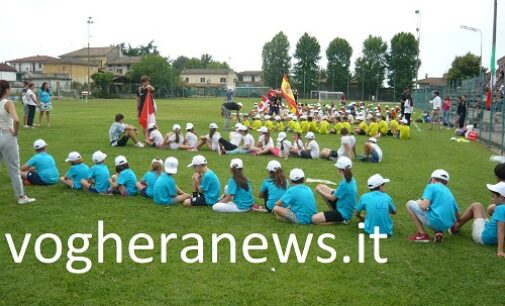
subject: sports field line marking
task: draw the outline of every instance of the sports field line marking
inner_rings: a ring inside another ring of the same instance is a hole
[[[423,132],[422,131],[419,127],[415,121],[414,124],[416,128],[419,132]]]

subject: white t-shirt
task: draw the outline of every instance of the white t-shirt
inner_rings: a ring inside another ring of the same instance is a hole
[[[253,147],[255,145],[255,141],[253,136],[249,133],[244,136],[243,137],[243,146],[249,148]]]
[[[149,135],[149,139],[153,142],[156,147],[159,148],[163,146],[164,140],[163,136],[159,130],[155,129],[156,130],[152,130]]]
[[[281,142],[277,142],[277,146],[276,146],[280,151],[280,157],[284,157],[289,156],[290,150],[292,146],[292,143],[288,140],[284,140],[283,142],[284,148],[282,151],[281,146]]]
[[[307,151],[311,151],[310,152],[312,159],[318,159],[319,157],[319,151],[320,151],[318,143],[314,140],[311,140],[307,145]]]
[[[383,157],[383,155],[382,151],[378,145],[373,143],[371,143],[372,151],[376,151],[379,158],[379,162],[381,162]]]
[[[341,137],[341,145],[337,152],[339,157],[345,155],[345,149],[344,145],[346,144],[349,146],[349,150],[352,150],[353,146],[355,143],[355,138],[353,141],[353,138],[351,136],[347,135]]]
[[[233,131],[229,133],[229,135],[230,143],[236,146],[239,146],[242,140],[243,136],[239,132]]]
[[[413,105],[412,107],[411,103],[409,99],[407,99],[404,104],[405,111],[404,112],[408,114],[411,114],[413,110]]]
[[[441,108],[441,106],[442,102],[440,97],[438,96],[436,96],[431,102],[433,105],[433,110],[436,110]]]
[[[211,150],[215,151],[219,149],[219,142],[218,142],[221,137],[220,133],[219,132],[215,132],[212,137],[211,139],[210,134],[206,135],[206,139],[211,142]]]
[[[265,143],[265,135],[261,135],[258,140],[258,142],[260,142],[264,150],[265,149],[270,149],[274,147],[274,146],[273,142],[272,137],[270,137],[268,143]]]
[[[293,147],[294,147],[298,150],[303,150],[304,146],[303,141],[300,139],[299,139],[295,141],[293,145]]]
[[[191,132],[187,132],[185,136],[185,140],[188,146],[195,148],[198,142],[198,136]]]
[[[27,104],[30,105],[36,106],[37,105],[35,101],[36,97],[36,96],[32,90],[28,89],[27,90],[26,94]]]
[[[169,148],[173,150],[177,150],[182,145],[184,141],[184,137],[181,135],[179,135],[179,142],[176,142],[176,135],[174,132],[169,138]]]

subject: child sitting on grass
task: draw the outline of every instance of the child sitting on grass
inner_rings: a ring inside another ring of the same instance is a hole
[[[153,192],[154,186],[157,180],[161,174],[163,170],[163,161],[158,158],[154,158],[151,163],[151,169],[147,172],[146,172],[142,178],[136,185],[141,195],[147,198],[153,198]]]
[[[109,180],[110,178],[110,174],[108,169],[104,162],[107,156],[106,154],[100,151],[95,151],[92,156],[92,161],[96,164],[91,167],[89,178],[81,180],[81,184],[85,190],[93,193],[106,194],[110,188],[110,184]]]
[[[276,202],[284,195],[289,185],[279,162],[275,160],[271,160],[268,164],[266,168],[269,174],[269,177],[263,181],[260,188],[259,197],[265,200],[265,207],[268,212],[272,212]]]
[[[185,193],[177,186],[175,181],[173,177],[177,172],[178,164],[178,160],[174,157],[168,157],[164,163],[164,173],[161,174],[154,185],[153,190],[153,199],[156,204],[161,205],[173,205],[177,203],[181,203],[186,200],[191,198],[191,195]]]
[[[147,131],[148,138],[145,140],[146,144],[159,149],[163,147],[164,143],[164,138],[163,136],[157,127],[158,126],[154,123],[149,123]]]
[[[36,154],[31,158],[27,162],[21,169],[21,176],[24,181],[32,185],[52,185],[57,183],[59,179],[59,172],[56,166],[55,160],[47,151],[47,143],[43,139],[39,139],[34,142],[34,147]]]
[[[384,190],[386,183],[390,182],[390,180],[382,177],[380,174],[375,174],[368,179],[368,188],[370,191],[361,196],[355,212],[360,221],[365,221],[365,226],[364,231],[368,234],[373,234],[375,227],[379,227],[379,232],[382,234],[386,234],[391,237],[393,233],[393,222],[390,216],[392,214],[396,214],[396,209],[392,199]],[[364,218],[361,214],[362,211],[366,211],[366,215]]]
[[[225,188],[225,196],[212,206],[213,211],[218,212],[230,213],[239,212],[246,212],[250,211],[254,204],[254,197],[251,182],[243,175],[243,161],[240,159],[232,159],[230,163],[230,169],[232,176],[229,180],[227,185]]]
[[[73,151],[75,152],[70,152],[65,162],[68,162],[71,166],[65,175],[65,176],[60,178],[60,181],[66,186],[75,190],[82,190],[81,180],[85,180],[89,178],[90,173],[90,169],[87,165],[83,163],[81,155],[77,152]]]
[[[124,196],[133,196],[137,194],[137,178],[134,172],[130,168],[127,160],[124,156],[120,155],[115,158],[116,174],[112,176],[110,180],[111,188],[111,193],[118,194]]]

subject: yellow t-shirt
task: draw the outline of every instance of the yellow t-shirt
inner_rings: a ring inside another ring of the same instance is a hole
[[[399,125],[398,121],[393,119],[393,120],[390,121],[391,125],[391,131],[393,134],[393,136],[394,134],[395,136],[398,131]]]
[[[319,133],[322,134],[329,134],[329,122],[325,120],[324,120],[320,122]]]
[[[268,128],[269,131],[272,131],[273,129],[273,122],[269,120],[266,120],[264,124],[264,126]]]
[[[254,130],[255,130],[259,129],[262,125],[262,124],[261,120],[257,119],[253,121],[253,125],[252,126]]]
[[[371,122],[369,126],[369,136],[375,137],[379,132],[379,125],[375,122]]]
[[[313,122],[309,122],[309,130],[313,132],[314,133],[318,133],[319,131],[317,126],[317,122],[315,121],[311,121]]]
[[[349,122],[345,121],[343,122],[342,123],[342,127],[347,129],[350,134],[352,132],[351,128],[351,124]]]
[[[406,125],[400,125],[399,127],[400,135],[400,139],[409,139],[410,135],[410,127]]]
[[[336,134],[340,134],[340,132],[343,127],[343,126],[342,122],[337,122],[334,127],[334,128],[336,132]]]
[[[283,122],[277,122],[276,125],[275,129],[280,132],[280,131],[284,131],[285,127]]]
[[[382,136],[386,136],[388,131],[388,125],[386,121],[385,120],[381,120],[378,124],[379,128],[379,130]]]
[[[293,128],[294,130],[293,125],[295,121],[292,120],[288,121],[288,125],[287,123],[288,129],[293,130]]]
[[[302,130],[299,122],[297,121],[293,121],[293,126],[292,124],[293,128],[292,127],[293,131],[293,132],[300,133],[302,133]]]
[[[249,120],[247,119],[248,120],[244,120],[242,123],[243,125],[249,128],[251,127],[251,124]]]
[[[369,128],[365,121],[361,121],[358,125],[359,128],[366,134],[368,134],[369,130]]]
[[[309,128],[309,122],[305,120],[301,122],[301,129],[303,133],[304,133],[308,132]]]

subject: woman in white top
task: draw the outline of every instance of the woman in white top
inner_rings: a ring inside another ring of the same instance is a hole
[[[33,123],[36,110],[37,106],[41,107],[41,105],[37,99],[37,97],[34,92],[35,87],[33,82],[28,83],[28,88],[26,94],[26,98],[28,107],[27,124],[28,128],[33,128]]]
[[[303,142],[301,138],[301,134],[297,132],[296,131],[293,135],[293,144],[291,150],[291,154],[295,156],[298,156],[300,152],[304,150],[304,146]]]
[[[305,136],[308,140],[305,146],[304,150],[303,150],[298,153],[298,157],[310,159],[319,159],[320,149],[318,144],[315,140],[315,136],[313,132],[307,132],[306,136]]]
[[[285,132],[281,132],[278,134],[276,150],[277,148],[277,154],[273,154],[278,157],[285,158],[287,159],[290,153],[292,146],[291,142],[287,139],[287,135]]]
[[[273,140],[268,129],[264,126],[257,131],[261,133],[255,148],[253,148],[254,154],[257,155],[272,154],[272,150],[274,146]]]
[[[220,133],[217,131],[218,127],[216,123],[210,123],[209,128],[209,134],[201,137],[199,142],[197,145],[197,150],[201,147],[206,144],[209,150],[216,151],[220,152],[219,141],[221,137]]]
[[[158,129],[156,124],[154,123],[149,123],[147,131],[146,130],[148,137],[145,141],[148,145],[158,148],[162,148],[164,144],[164,138],[160,131]]]
[[[0,80],[0,95],[1,99],[0,106],[0,161],[5,159],[13,188],[17,197],[18,204],[24,204],[33,202],[35,199],[27,197],[24,193],[23,183],[22,183],[20,174],[19,155],[19,149],[17,141],[17,136],[19,128],[19,119],[12,101],[7,98],[10,96],[10,84],[4,80]],[[33,115],[32,117],[32,124],[33,122]]]
[[[186,133],[184,143],[182,147],[180,148],[184,148],[190,151],[197,151],[197,149],[198,139],[199,139],[194,130],[194,127],[192,123],[187,123],[186,126]]]
[[[404,117],[407,121],[407,125],[410,126],[411,119],[411,115],[413,110],[413,100],[411,95],[409,93],[405,102],[404,105],[405,110],[404,111]]]
[[[181,134],[181,128],[179,124],[174,124],[172,128],[172,132],[167,133],[165,136],[165,146],[169,146],[167,147],[172,150],[177,150],[182,146],[184,142],[184,138]]]

